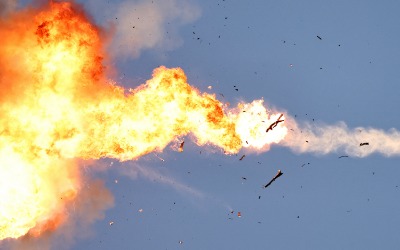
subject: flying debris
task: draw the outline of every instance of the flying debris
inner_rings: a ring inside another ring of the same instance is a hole
[[[285,121],[280,119],[283,117],[283,114],[281,114],[278,119],[269,126],[266,131],[267,132],[271,130],[273,130],[273,128],[275,128],[279,123]]]
[[[180,145],[179,149],[178,150],[179,152],[183,152],[184,142],[185,144],[184,140]]]
[[[263,186],[263,188],[266,188],[272,184],[272,182],[273,182],[282,175],[284,174],[280,171],[282,170],[278,170],[278,172],[275,177],[272,178],[270,182]]]
[[[345,158],[350,156],[347,155],[343,155],[341,156],[337,157],[339,158]]]
[[[321,37],[317,35],[317,37],[320,41],[321,40],[323,39]]]
[[[247,155],[244,155],[238,160],[242,161],[245,157]]]
[[[237,215],[240,219],[241,215],[242,217],[241,212],[237,212]]]
[[[364,146],[369,145],[369,142],[364,142],[359,144],[361,145],[359,146]]]

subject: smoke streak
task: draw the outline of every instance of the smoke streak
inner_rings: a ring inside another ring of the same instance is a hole
[[[175,179],[160,172],[155,170],[148,167],[144,167],[138,164],[132,163],[125,166],[121,169],[121,173],[133,179],[137,179],[139,177],[143,177],[152,181],[157,181],[157,182],[168,186],[173,188],[177,191],[184,194],[188,194],[192,197],[200,198],[204,198],[204,194],[201,192],[186,185]]]
[[[307,123],[299,124],[292,117],[287,117],[285,122],[290,131],[285,138],[280,144],[289,148],[298,153],[305,153],[326,154],[338,152],[339,153],[345,153],[350,156],[359,157],[365,157],[374,153],[379,153],[387,157],[400,155],[400,132],[393,128],[389,131],[385,131],[373,128],[358,127],[353,129],[348,128],[344,121],[334,125],[327,125],[316,123]],[[368,145],[363,145],[363,143],[368,143]]]

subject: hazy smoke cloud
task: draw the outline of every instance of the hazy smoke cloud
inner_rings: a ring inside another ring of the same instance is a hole
[[[400,132],[394,129],[387,131],[371,128],[365,128],[361,127],[350,129],[342,122],[335,125],[326,125],[305,123],[305,124],[298,124],[291,118],[287,117],[286,124],[290,130],[284,141],[280,144],[291,148],[294,152],[303,153],[307,152],[319,154],[326,154],[334,152],[344,153],[350,156],[360,157],[364,157],[374,153],[379,153],[385,156],[393,156],[400,155]]]
[[[18,1],[16,0],[1,0],[0,3],[0,16],[4,16],[15,10],[17,6]]]
[[[85,3],[85,4],[100,25],[111,26],[112,39],[110,43],[109,49],[113,56],[119,58],[138,58],[143,51],[152,49],[153,50],[166,51],[174,49],[182,45],[183,41],[179,34],[179,29],[186,24],[193,22],[200,17],[201,12],[199,6],[189,0],[134,0],[110,3],[110,1],[104,1],[92,0]],[[103,20],[107,20],[105,24]]]

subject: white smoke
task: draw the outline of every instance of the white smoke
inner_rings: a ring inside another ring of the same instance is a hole
[[[334,125],[315,124],[305,123],[300,125],[292,118],[286,116],[286,125],[289,129],[289,133],[281,144],[282,145],[290,148],[297,153],[305,153],[307,152],[319,154],[326,154],[335,152],[344,153],[350,156],[359,157],[364,157],[374,153],[379,153],[387,157],[400,155],[400,132],[395,129],[391,129],[387,131],[371,128],[358,127],[353,129],[348,128],[344,121]]]

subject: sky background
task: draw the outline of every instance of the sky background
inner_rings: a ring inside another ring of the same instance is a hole
[[[296,117],[298,122],[307,121],[322,124],[335,124],[342,120],[351,128],[361,126],[388,130],[392,128],[400,129],[399,45],[400,39],[398,31],[400,2],[396,1],[287,1],[192,0],[144,1],[94,1],[83,1],[86,9],[100,25],[114,25],[116,41],[109,48],[115,59],[112,64],[117,70],[114,80],[127,87],[134,88],[151,77],[152,70],[158,66],[181,67],[188,76],[188,82],[202,91],[215,92],[221,101],[233,103],[263,98],[268,105]],[[338,158],[344,153],[339,151],[326,155],[298,154],[285,147],[273,146],[269,152],[248,155],[240,162],[241,152],[236,156],[226,156],[219,149],[198,146],[186,139],[183,154],[167,148],[162,154],[150,154],[138,160],[120,163],[107,159],[102,160],[108,170],[96,171],[90,170],[87,174],[102,178],[115,199],[115,206],[105,212],[105,218],[91,226],[92,233],[67,247],[71,249],[298,249],[394,249],[400,245],[398,234],[400,227],[400,179],[399,156],[389,158],[376,154],[363,158]],[[284,174],[265,190],[261,188],[277,173],[279,168]],[[131,29],[124,28],[126,23],[136,27]],[[159,14],[159,9],[168,9],[167,13]],[[148,13],[158,13],[156,18]]]

